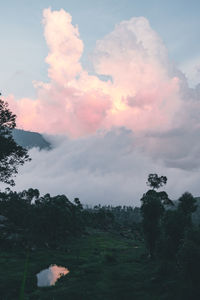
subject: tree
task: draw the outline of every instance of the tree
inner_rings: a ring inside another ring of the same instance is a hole
[[[185,223],[185,219],[182,213],[178,210],[177,209],[173,210],[168,209],[165,212],[162,223],[163,231],[162,242],[161,240],[162,246],[161,244],[162,251],[160,251],[164,259],[166,259],[175,260],[177,256],[177,253],[182,243],[184,238],[185,228],[186,224]]]
[[[28,190],[25,190],[18,194],[23,198],[24,198],[31,204],[33,201],[38,199],[40,195],[40,193],[38,189],[29,188]]]
[[[8,107],[8,103],[0,99],[0,181],[4,183],[8,184],[12,186],[14,185],[14,181],[12,177],[18,173],[18,166],[23,164],[30,159],[28,155],[27,150],[22,147],[15,142],[12,136],[12,131],[16,126],[16,115],[11,112]]]
[[[154,190],[157,189],[167,183],[167,176],[162,176],[160,177],[156,174],[149,174],[147,184],[148,185],[153,188],[148,191],[141,199],[142,204],[141,207],[141,211],[143,219],[142,221],[144,234],[147,248],[149,251],[151,258],[154,257],[156,246],[159,240],[161,231],[161,221],[163,217],[165,210],[165,205],[174,205],[172,201],[169,199],[168,194],[164,191],[158,192]]]
[[[167,183],[167,177],[165,176],[160,176],[160,177],[156,174],[149,174],[147,183],[146,184],[154,189],[158,189],[159,188]]]
[[[194,212],[196,211],[197,207],[196,203],[196,199],[193,197],[191,193],[187,192],[186,192],[178,199],[179,203],[178,207],[184,214],[185,215],[190,215]]]
[[[177,260],[177,253],[184,243],[188,234],[193,228],[192,223],[192,214],[197,208],[196,204],[196,200],[194,198],[190,193],[186,192],[179,198],[179,202],[178,207],[171,210],[170,209],[166,210],[163,218],[162,219],[162,240],[160,241],[161,253],[164,259],[173,260]]]
[[[149,190],[146,194],[144,194],[141,200],[142,204],[141,207],[141,211],[143,218],[143,222],[142,220],[144,234],[147,248],[149,251],[150,257],[153,258],[155,253],[156,243],[158,240],[160,233],[160,228],[161,218],[164,212],[164,207],[159,196],[159,195],[160,194],[153,190]]]

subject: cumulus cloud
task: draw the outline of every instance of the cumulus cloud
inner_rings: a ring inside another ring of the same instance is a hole
[[[200,57],[196,57],[188,61],[184,62],[180,65],[180,69],[186,74],[188,80],[191,85],[191,86],[195,87],[200,81]]]
[[[160,130],[172,128],[174,117],[180,108],[181,102],[179,90],[180,86],[180,79],[171,72],[173,68],[169,60],[166,48],[158,35],[150,26],[149,22],[144,17],[136,18],[122,22],[115,27],[113,31],[102,40],[97,42],[96,50],[94,52],[93,61],[96,75],[91,76],[82,67],[80,61],[83,50],[83,43],[80,38],[78,28],[72,25],[72,16],[63,10],[55,11],[46,8],[43,14],[44,34],[49,50],[46,61],[49,65],[48,73],[49,83],[37,82],[33,83],[38,92],[38,98],[34,100],[28,98],[17,101],[10,97],[9,101],[18,116],[18,124],[26,129],[51,133],[64,133],[74,137],[93,133],[99,129],[109,129],[115,126],[124,126],[132,130],[140,132],[150,128]],[[112,79],[106,82],[99,79],[100,74],[108,75]]]
[[[151,27],[147,19],[143,17],[139,17],[124,21],[115,26],[114,30],[97,43],[92,59],[95,71],[95,75],[90,75],[82,66],[80,61],[84,46],[79,34],[78,26],[73,26],[71,15],[64,10],[56,11],[45,9],[43,14],[44,34],[49,50],[46,61],[49,66],[48,72],[49,82],[33,82],[38,94],[37,99],[24,98],[17,101],[12,95],[8,99],[11,109],[18,115],[18,126],[23,129],[54,134],[64,134],[69,136],[53,150],[49,152],[39,152],[35,149],[31,150],[33,161],[22,169],[17,181],[17,188],[27,188],[33,185],[40,188],[44,192],[58,193],[63,192],[71,197],[80,196],[85,203],[100,202],[108,203],[137,201],[144,187],[148,172],[158,172],[172,177],[169,186],[174,196],[186,189],[198,190],[198,172],[200,164],[200,123],[199,119],[200,109],[200,84],[191,89],[184,74],[173,65],[168,56],[167,49],[160,37]],[[103,81],[99,75],[106,75],[109,80]]]

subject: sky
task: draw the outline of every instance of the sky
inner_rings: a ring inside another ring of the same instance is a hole
[[[192,84],[197,83],[195,68],[195,63],[200,61],[200,43],[198,42],[200,22],[199,16],[200,4],[198,0],[187,1],[185,0],[168,1],[160,0],[146,0],[136,1],[126,0],[122,1],[116,0],[97,0],[93,1],[89,0],[82,1],[78,0],[71,1],[55,0],[32,1],[22,0],[9,0],[5,1],[1,1],[0,7],[2,12],[0,22],[1,46],[1,55],[0,60],[3,71],[0,75],[1,87],[3,94],[7,96],[10,93],[14,93],[16,97],[36,96],[35,88],[33,88],[32,81],[48,80],[47,75],[47,65],[44,61],[48,51],[43,34],[42,15],[44,9],[50,7],[54,10],[64,9],[72,15],[72,23],[78,25],[81,38],[84,43],[84,52],[81,59],[84,65],[91,71],[92,67],[89,58],[95,47],[96,41],[103,38],[107,34],[112,31],[115,25],[120,22],[135,17],[145,16],[148,19],[152,27],[160,36],[166,45],[170,56],[171,60],[188,72]]]
[[[200,110],[200,51],[199,35],[200,21],[198,13],[200,6],[199,1],[83,1],[45,1],[9,1],[0,5],[3,12],[0,20],[1,46],[1,90],[12,111],[17,114],[17,124],[19,128],[44,133],[55,146],[51,152],[31,150],[32,162],[21,168],[16,181],[16,189],[28,188],[33,185],[43,192],[64,193],[72,197],[79,197],[84,203],[93,204],[99,203],[126,204],[138,204],[141,196],[145,189],[145,182],[149,173],[161,173],[169,177],[167,189],[172,198],[178,198],[186,189],[199,196],[200,130],[199,114]]]

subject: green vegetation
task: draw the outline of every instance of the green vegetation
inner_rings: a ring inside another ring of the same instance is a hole
[[[150,174],[146,184],[152,188],[145,193],[141,199],[141,208],[102,206],[96,206],[92,208],[84,208],[77,197],[72,203],[65,195],[59,195],[52,197],[48,194],[41,196],[39,190],[31,188],[20,193],[14,192],[7,188],[5,192],[0,192],[0,299],[4,300],[27,299],[52,299],[89,300],[97,299],[111,300],[131,299],[146,300],[181,300],[200,299],[200,279],[199,275],[200,265],[200,231],[198,218],[193,216],[197,209],[196,199],[188,192],[184,193],[178,200],[177,206],[169,198],[165,191],[155,191],[167,183],[167,177]],[[6,103],[0,100],[0,181],[13,185],[12,175],[17,174],[17,166],[23,163],[29,159],[26,150],[16,144],[11,135],[11,131],[15,126],[15,116],[9,110]],[[53,264],[68,268],[71,273],[59,279],[55,286],[42,288],[37,286],[36,274]]]
[[[143,195],[141,211],[143,216],[137,224],[138,216],[135,209],[128,207],[105,207],[83,208],[77,197],[72,204],[64,195],[53,197],[47,194],[41,198],[38,190],[29,189],[20,193],[14,193],[10,191],[0,194],[0,211],[2,215],[1,219],[0,260],[1,269],[0,276],[0,287],[2,299],[97,299],[178,299],[189,300],[191,292],[196,297],[192,299],[199,299],[199,279],[198,274],[200,266],[200,229],[191,222],[191,214],[196,208],[195,199],[187,192],[180,197],[178,206],[168,210],[162,193],[151,190]],[[37,287],[36,274],[47,268],[52,264],[67,267],[71,272],[59,280],[55,286],[42,288]],[[154,216],[155,222],[150,221]]]
[[[134,236],[130,239],[123,238],[119,233],[96,230],[91,230],[79,238],[72,238],[66,243],[62,243],[62,249],[38,249],[30,252],[28,271],[27,275],[24,299],[125,299],[154,299],[159,294],[157,290],[152,289],[151,285],[154,281],[155,277],[155,263],[143,257],[145,252],[143,242],[134,240]],[[0,287],[2,299],[18,299],[23,276],[25,260],[25,250],[14,250],[12,251],[2,251],[0,257],[1,270],[0,277]],[[69,274],[62,278],[52,287],[38,288],[36,285],[36,274],[47,267],[51,264],[55,264],[65,266],[70,270]]]
[[[17,169],[19,165],[23,165],[26,161],[30,160],[26,150],[15,142],[12,135],[12,131],[16,126],[16,115],[12,114],[8,107],[7,103],[0,99],[0,181],[10,185],[14,185],[14,181],[12,177],[17,174]]]

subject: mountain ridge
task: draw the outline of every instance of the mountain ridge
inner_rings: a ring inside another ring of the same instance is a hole
[[[12,134],[14,139],[16,143],[25,148],[30,149],[34,147],[36,147],[40,149],[40,150],[44,149],[49,150],[52,148],[51,144],[44,138],[42,134],[35,132],[25,131],[21,129],[13,129]]]

